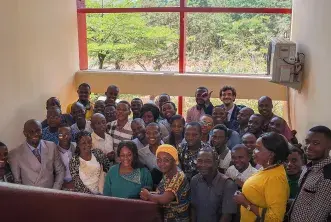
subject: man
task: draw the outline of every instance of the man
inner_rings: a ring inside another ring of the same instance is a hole
[[[105,103],[107,105],[111,105],[109,104],[116,105],[116,101],[119,95],[119,89],[118,87],[114,85],[110,85],[107,89],[107,91],[105,93],[106,98]]]
[[[73,191],[74,189],[74,185],[72,179],[72,178],[69,167],[69,163],[71,159],[75,152],[75,143],[71,142],[72,138],[70,127],[60,127],[58,130],[59,145],[57,146],[60,156],[65,168],[65,174],[63,183],[62,188],[64,190]]]
[[[130,105],[127,101],[121,101],[117,104],[116,109],[116,120],[110,123],[110,128],[109,133],[113,139],[113,148],[115,152],[115,155],[117,152],[117,148],[120,142],[124,140],[131,140],[132,136],[131,122],[129,120],[129,115],[131,114]]]
[[[42,130],[42,139],[45,140],[53,142],[56,144],[60,143],[59,142],[58,135],[58,130],[61,125],[61,112],[60,108],[56,107],[50,107],[47,111],[47,118],[48,126]]]
[[[112,104],[108,105],[107,106],[106,104],[104,113],[107,123],[111,123],[111,122],[116,120],[116,106]]]
[[[10,166],[8,162],[8,149],[6,145],[4,143],[0,142],[0,182],[3,182],[14,183],[14,178],[12,173],[11,170]]]
[[[133,119],[140,118],[141,114],[140,111],[143,105],[143,101],[139,98],[134,98],[133,100],[132,98],[131,105],[131,110],[133,115]]]
[[[140,118],[135,118],[131,123],[131,127],[133,135],[132,140],[137,146],[137,148],[138,150],[147,146],[148,143],[146,135],[145,125],[144,121]]]
[[[223,106],[226,109],[227,113],[227,119],[229,122],[232,121],[237,121],[237,116],[240,110],[246,106],[240,105],[238,105],[234,104],[236,97],[236,89],[230,86],[224,86],[220,91],[220,99],[223,103],[222,107]]]
[[[253,152],[256,147],[256,141],[257,139],[255,135],[251,133],[245,133],[242,137],[242,142],[248,149],[250,156],[250,162],[253,167],[256,167],[256,164],[253,157]]]
[[[77,102],[81,103],[84,107],[86,111],[86,116],[84,117],[88,120],[90,120],[90,119],[93,114],[93,107],[94,105],[89,101],[91,92],[91,88],[89,84],[85,83],[80,84],[77,91],[79,98]],[[66,112],[69,114],[73,113],[72,112],[72,105],[74,104],[68,104]]]
[[[159,95],[158,100],[158,105],[160,112],[160,116],[157,122],[163,120],[165,118],[162,111],[162,107],[165,103],[170,102],[171,99],[169,95],[165,93],[163,93]]]
[[[203,142],[208,143],[210,138],[209,137],[211,131],[214,125],[214,124],[212,116],[208,115],[209,114],[204,114],[200,119],[201,130],[202,134],[201,139]]]
[[[191,122],[186,125],[184,134],[185,142],[182,143],[179,149],[179,158],[181,166],[181,168],[185,174],[189,181],[190,181],[192,177],[198,173],[196,167],[196,162],[198,153],[200,149],[205,148],[210,148],[210,145],[206,143],[202,142],[201,138],[202,136],[202,132],[201,125],[197,122]]]
[[[248,127],[248,132],[249,132],[255,135],[256,138],[260,137],[263,133],[263,128],[264,120],[262,115],[258,114],[254,114],[249,118]]]
[[[218,155],[219,161],[219,171],[224,174],[227,169],[229,168],[231,161],[231,152],[227,146],[228,136],[228,130],[226,126],[224,125],[217,125],[212,129],[211,142],[211,146],[214,148]]]
[[[310,129],[305,139],[307,159],[311,162],[307,164],[302,173],[299,182],[300,190],[289,212],[289,218],[291,222],[296,222],[331,221],[331,200],[331,160],[329,156],[329,153],[331,149],[331,130],[324,126],[317,126]]]
[[[91,127],[91,122],[85,118],[86,114],[86,110],[84,106],[80,102],[76,102],[72,104],[71,111],[71,115],[73,116],[75,123],[70,127],[73,136],[72,137],[73,142],[75,139],[76,134],[80,131],[85,130],[91,133],[93,132],[92,128]]]
[[[268,126],[272,118],[277,116],[272,112],[273,106],[272,100],[270,97],[266,96],[262,96],[258,101],[258,108],[259,112],[263,117],[264,118],[263,131],[267,131],[268,130]],[[286,122],[285,126],[284,135],[288,141],[291,141],[293,135],[290,128],[289,127]]]
[[[105,110],[105,101],[101,100],[97,100],[95,103],[93,112],[94,114],[96,113],[100,113],[104,115],[106,114],[104,114]]]
[[[52,142],[41,140],[42,132],[41,124],[36,120],[32,119],[25,122],[23,132],[26,138],[26,142],[21,145],[17,148],[10,152],[9,160],[15,183],[40,187],[57,189],[61,189],[65,174],[65,170],[56,145]]]
[[[194,107],[190,108],[187,112],[186,122],[188,123],[193,122],[198,122],[200,118],[203,114],[207,114],[212,115],[213,109],[213,105],[210,101],[210,97],[212,92],[208,93],[208,89],[205,87],[198,87],[195,93],[196,103],[197,103]]]
[[[113,141],[112,137],[108,134],[106,133],[107,129],[107,124],[106,119],[102,114],[98,113],[97,113],[92,116],[91,121],[91,126],[93,130],[93,132],[91,136],[92,138],[92,149],[99,149],[107,156],[110,161],[114,161],[115,153],[113,147]]]
[[[241,138],[248,130],[248,124],[250,117],[254,114],[254,110],[248,107],[243,107],[239,112],[237,116],[237,121],[239,125],[237,129],[236,130],[239,134]]]
[[[213,109],[212,115],[214,123],[214,125],[223,124],[224,124],[224,125],[228,123],[227,118],[227,112],[225,108],[220,105],[216,105]]]
[[[232,221],[232,216],[237,213],[237,206],[233,200],[233,196],[237,189],[237,187],[231,179],[224,175],[218,172],[217,168],[218,166],[217,154],[211,149],[201,149],[197,158],[197,168],[200,173],[193,177],[190,184],[191,190],[191,195],[192,213],[191,218],[193,222],[203,222],[207,221],[214,222],[228,222]]]
[[[290,153],[287,158],[286,169],[290,191],[290,199],[294,199],[296,196],[299,190],[298,182],[302,171],[302,168],[306,161],[305,162],[305,157],[304,152],[300,149],[296,147],[291,147],[290,149]]]
[[[245,181],[257,171],[254,167],[251,166],[250,161],[251,158],[249,152],[248,148],[244,145],[243,144],[239,144],[234,147],[231,152],[232,161],[234,165],[230,166],[227,170],[225,174],[233,180],[234,180],[237,185],[241,189]]]

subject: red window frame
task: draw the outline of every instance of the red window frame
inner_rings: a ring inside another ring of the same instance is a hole
[[[179,73],[181,74],[185,73],[186,63],[186,21],[186,13],[235,13],[278,14],[292,14],[292,9],[288,8],[247,8],[213,7],[187,7],[186,4],[187,0],[180,0],[180,4],[179,7],[162,7],[140,8],[85,8],[85,0],[77,0],[77,11],[79,50],[79,60],[80,70],[87,70],[88,68],[87,34],[86,23],[86,14],[91,13],[136,13],[159,12],[163,12],[180,13],[180,27],[179,50]],[[179,95],[178,100],[178,113],[182,114],[183,97]]]

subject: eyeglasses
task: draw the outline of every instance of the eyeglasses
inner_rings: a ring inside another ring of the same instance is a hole
[[[204,126],[213,126],[213,124],[209,122],[207,122],[201,121],[200,124]]]

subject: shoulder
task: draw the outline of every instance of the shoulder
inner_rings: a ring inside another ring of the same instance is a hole
[[[53,142],[51,141],[41,140],[42,145],[44,145],[49,149],[55,151],[53,150],[57,150],[57,145]]]
[[[112,165],[114,166],[110,167],[108,174],[109,174],[113,173],[118,172],[119,166],[119,164],[115,164],[117,165]]]
[[[323,173],[324,179],[331,179],[331,163],[326,165],[323,167]]]
[[[96,148],[90,151],[94,154],[94,155],[96,158],[100,158],[100,157],[104,156],[103,152],[99,149]]]
[[[202,176],[199,172],[197,175],[196,173],[196,175],[192,177],[191,182],[190,181],[191,186],[194,185],[195,185],[201,180]]]
[[[25,144],[22,144],[20,145],[9,152],[9,159],[17,157],[22,152],[25,147]]]

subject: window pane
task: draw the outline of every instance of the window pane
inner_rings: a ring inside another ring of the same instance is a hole
[[[179,13],[127,13],[125,14],[87,14],[87,25],[89,64],[89,69],[125,70],[148,71],[178,71],[178,54],[179,32]]]
[[[266,56],[269,42],[271,37],[279,36],[282,37],[286,36],[289,37],[290,29],[291,16],[283,14],[245,14],[193,13],[189,13],[187,17],[187,47],[186,51],[187,55],[186,72],[193,72],[216,73],[225,73],[266,74]]]
[[[175,7],[179,6],[179,0],[86,0],[85,3],[87,8],[134,8],[153,7]]]
[[[262,8],[264,7],[269,8],[291,8],[292,4],[292,0],[187,0],[187,5],[193,7],[243,7]]]

